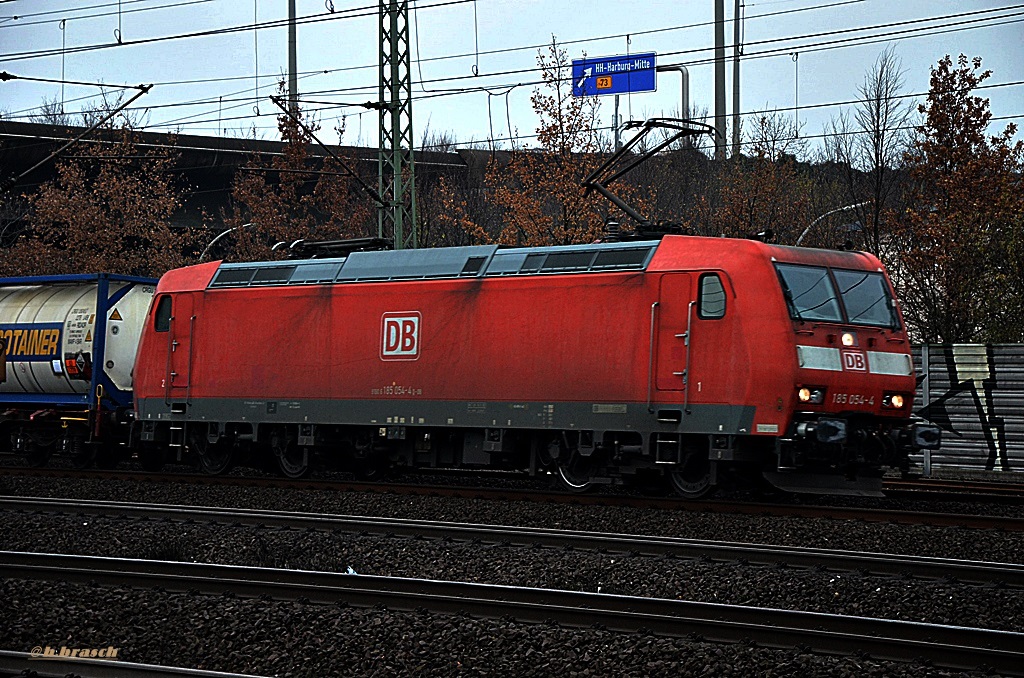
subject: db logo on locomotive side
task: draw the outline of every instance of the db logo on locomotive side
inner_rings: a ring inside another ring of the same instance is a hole
[[[843,368],[847,371],[856,371],[863,372],[868,370],[864,353],[860,351],[843,351],[842,356]]]
[[[421,314],[417,311],[393,312],[384,313],[382,317],[382,335],[380,356],[382,360],[416,360],[419,356],[419,342]]]

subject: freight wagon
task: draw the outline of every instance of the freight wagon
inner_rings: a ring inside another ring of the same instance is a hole
[[[106,274],[43,276],[0,279],[0,444],[6,443],[11,451],[25,456],[32,465],[43,465],[55,451],[70,455],[75,465],[84,466],[96,461],[105,467],[130,454],[131,424],[134,412],[132,397],[132,372],[141,333],[158,282],[154,279]]]

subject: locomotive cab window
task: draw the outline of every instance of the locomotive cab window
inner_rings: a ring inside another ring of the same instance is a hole
[[[165,295],[160,298],[154,314],[154,330],[157,332],[169,332],[172,309],[172,300],[170,296]]]
[[[714,273],[702,274],[699,280],[699,290],[698,317],[702,319],[720,319],[725,316],[726,308],[726,293],[720,277]]]
[[[843,323],[898,329],[899,323],[894,300],[889,286],[882,273],[876,271],[852,270],[789,264],[776,264],[778,275],[792,319],[797,320]]]
[[[837,295],[827,268],[823,267],[783,264],[777,264],[776,268],[791,316],[794,320],[817,321],[839,323],[843,322],[843,316]]]
[[[850,323],[897,328],[899,324],[892,295],[882,273],[867,271],[834,269],[833,273]]]

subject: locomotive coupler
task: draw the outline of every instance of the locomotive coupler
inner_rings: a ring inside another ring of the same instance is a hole
[[[816,440],[822,443],[843,443],[847,441],[847,421],[840,419],[821,418],[814,421],[796,423],[795,430],[797,437]]]

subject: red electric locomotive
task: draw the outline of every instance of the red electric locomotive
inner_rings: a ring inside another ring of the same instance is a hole
[[[910,449],[938,447],[939,429],[911,420],[915,379],[908,338],[886,273],[873,255],[775,246],[751,240],[666,236],[662,240],[514,249],[491,246],[353,253],[341,258],[259,263],[211,263],[170,271],[159,283],[135,369],[136,409],[147,463],[157,464],[161,445],[198,457],[208,472],[222,471],[242,454],[266,454],[290,477],[304,474],[316,456],[346,462],[367,475],[395,466],[519,469],[556,473],[571,488],[621,482],[643,473],[664,475],[683,496],[700,497],[714,489],[726,470],[750,468],[787,491],[877,494],[885,467],[905,468]]]

